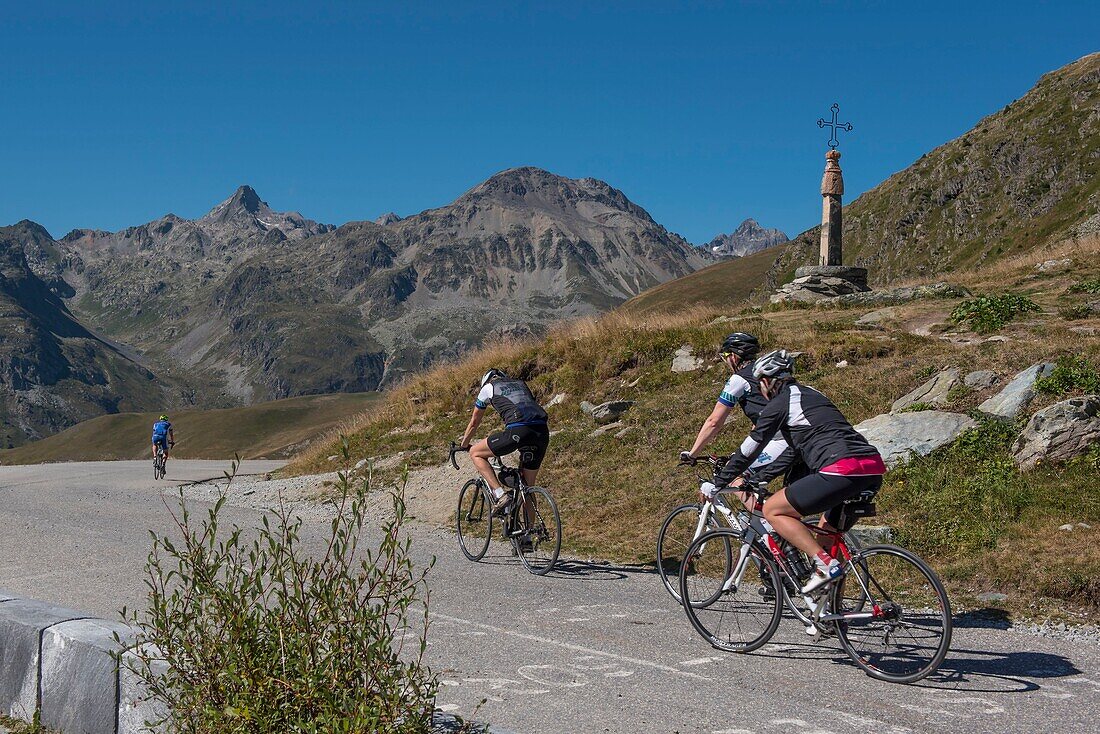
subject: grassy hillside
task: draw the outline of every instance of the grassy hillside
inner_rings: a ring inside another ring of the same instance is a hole
[[[1100,363],[1100,340],[1071,329],[1100,329],[1100,317],[1087,309],[1100,289],[1100,240],[1035,252],[957,279],[977,292],[1013,291],[1034,299],[1042,310],[1006,325],[992,342],[951,324],[948,317],[957,300],[923,301],[895,307],[881,330],[859,330],[853,323],[869,309],[744,309],[734,313],[711,307],[639,318],[627,311],[562,326],[542,341],[501,344],[413,379],[388,395],[383,406],[351,427],[350,444],[354,458],[385,456],[402,451],[412,467],[437,465],[445,459],[445,445],[464,428],[479,375],[494,364],[528,380],[542,401],[563,392],[566,400],[550,409],[553,438],[543,476],[562,506],[567,550],[634,562],[652,562],[657,529],[667,510],[694,496],[694,478],[675,467],[677,451],[688,447],[726,378],[725,368],[710,359],[701,371],[675,375],[669,370],[673,351],[687,343],[708,358],[725,333],[737,329],[758,333],[766,345],[801,349],[801,379],[825,391],[854,422],[888,411],[891,403],[942,368],[991,369],[1006,379],[1035,362],[1070,355],[1092,361],[1081,368],[1087,373]],[[930,557],[947,578],[958,601],[973,605],[975,594],[993,589],[1010,593],[1010,604],[1036,614],[1068,604],[1091,615],[1100,610],[1100,498],[1096,493],[1100,453],[1066,466],[1046,466],[1022,476],[1009,461],[1007,446],[1017,430],[987,425],[960,446],[891,474],[880,501],[881,520],[896,527],[901,541]],[[624,418],[625,436],[591,435],[596,426],[578,407],[581,399],[597,403],[613,398],[637,401]],[[334,443],[321,443],[297,458],[290,470],[301,473],[329,469],[325,456],[337,452]],[[993,391],[956,390],[949,409],[967,412]],[[740,416],[716,445],[717,451],[731,452],[748,427]],[[1034,264],[1045,258],[1073,258],[1070,268],[1040,273]],[[1093,525],[1073,531],[1073,554],[1063,552],[1068,536],[1056,529],[1067,521]],[[1032,404],[1032,411],[1062,398],[1043,394]],[[455,474],[455,491],[465,477]]]
[[[743,302],[765,281],[765,277],[776,258],[781,252],[781,246],[775,246],[745,257],[727,260],[647,290],[623,304],[619,310],[624,313],[635,314],[650,314],[660,312],[673,312],[692,307],[723,307]]]
[[[312,440],[339,428],[342,423],[371,409],[381,399],[378,392],[304,396],[258,404],[246,407],[215,410],[186,410],[170,413],[178,442],[173,454],[177,458],[223,459],[239,453],[242,458],[283,458],[303,449]],[[60,433],[30,444],[0,453],[0,464],[23,464],[58,461],[82,461],[145,458],[149,453],[151,426],[159,413],[124,413],[98,417],[78,424]]]
[[[1086,237],[1100,232],[1100,88],[1100,53],[1095,53],[1048,74],[1018,100],[979,121],[970,131],[930,152],[844,207],[844,246],[846,263],[870,266],[872,282],[886,283],[898,278],[931,275],[988,264],[1067,237]],[[791,240],[772,274],[772,281],[786,282],[797,265],[816,263],[820,231],[815,228]]]

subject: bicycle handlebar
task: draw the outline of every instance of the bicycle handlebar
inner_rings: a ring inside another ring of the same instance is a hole
[[[449,447],[449,461],[456,470],[460,470],[455,457],[458,452],[468,452],[470,447],[459,447],[453,440]]]

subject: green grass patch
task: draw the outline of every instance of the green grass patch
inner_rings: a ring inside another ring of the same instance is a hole
[[[1087,357],[1081,356],[1063,355],[1058,358],[1054,369],[1050,375],[1036,380],[1036,389],[1040,392],[1056,396],[1061,396],[1072,392],[1093,393],[1100,393],[1100,374],[1092,363]]]
[[[1100,278],[1091,278],[1079,282],[1069,288],[1066,292],[1073,293],[1079,293],[1100,294]]]

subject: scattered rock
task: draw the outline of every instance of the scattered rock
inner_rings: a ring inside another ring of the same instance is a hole
[[[849,362],[846,360],[841,360],[835,364],[836,369],[837,368],[845,368],[849,366]]]
[[[631,430],[632,426],[626,426],[615,434],[615,439],[621,439],[625,437]]]
[[[1045,261],[1036,265],[1034,269],[1038,272],[1049,272],[1066,269],[1072,266],[1073,262],[1072,258],[1065,258],[1063,259],[1054,259]]]
[[[1075,326],[1073,327],[1069,327],[1069,331],[1090,336],[1100,335],[1100,328],[1088,326]]]
[[[894,305],[916,300],[936,298],[963,298],[971,296],[971,292],[962,286],[950,284],[946,282],[938,282],[933,284],[901,287],[888,289],[846,294],[836,298],[835,303],[842,305]]]
[[[545,407],[548,408],[564,403],[567,397],[567,394],[563,392],[553,395],[551,398],[546,404]]]
[[[1008,595],[1003,593],[995,592],[986,592],[984,593],[978,594],[976,599],[984,603],[1002,603],[1008,600]]]
[[[331,455],[327,457],[327,462],[332,462],[336,461],[341,457],[338,455]]]
[[[855,321],[855,326],[859,328],[867,328],[872,329],[881,327],[882,323],[894,319],[898,310],[891,307],[886,307],[866,313]]]
[[[1058,529],[1061,531],[1074,531],[1074,525],[1070,523],[1061,525]]]
[[[995,335],[989,337],[984,340],[986,342],[1006,342],[1010,341],[1009,337],[1002,335]]]
[[[621,421],[614,421],[616,422],[609,423],[598,428],[589,433],[590,438],[601,436],[609,432],[622,428],[623,425]]]
[[[594,418],[597,423],[604,424],[610,423],[615,421],[634,405],[634,401],[620,400],[618,401],[609,401],[596,406],[584,400],[580,405],[582,411]]]
[[[893,403],[891,407],[891,412],[896,413],[918,403],[924,403],[937,406],[947,403],[949,391],[960,383],[960,370],[952,368],[942,371],[917,388]]]
[[[1023,469],[1033,468],[1040,460],[1064,461],[1085,452],[1100,439],[1100,394],[1063,400],[1034,414],[1013,445],[1015,462]]]
[[[1034,397],[1035,393],[1035,382],[1038,378],[1048,376],[1055,366],[1050,363],[1034,365],[1017,374],[1002,390],[978,406],[978,411],[991,417],[1001,419],[1012,419],[1025,409]]]
[[[968,373],[963,379],[963,383],[968,387],[975,389],[987,389],[995,385],[999,378],[995,372],[988,370],[979,370]]]
[[[1078,522],[1075,526],[1084,529],[1091,529],[1092,526],[1086,523],[1082,522]]]
[[[690,345],[683,345],[674,352],[671,369],[675,373],[682,373],[695,371],[699,369],[703,366],[704,362],[702,358],[694,356],[694,348]]]
[[[877,447],[886,464],[892,467],[904,463],[914,454],[923,456],[951,442],[966,429],[976,427],[976,422],[964,414],[938,411],[920,411],[920,412],[878,415],[855,426],[871,444]]]
[[[360,470],[367,466],[369,462],[367,459],[360,459],[354,466],[354,470]]]
[[[893,534],[892,527],[888,526],[868,526],[858,525],[849,530],[849,534],[855,537],[857,541],[860,545],[865,546],[886,543],[891,543],[893,540]]]

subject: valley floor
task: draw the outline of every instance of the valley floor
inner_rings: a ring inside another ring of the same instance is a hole
[[[833,641],[809,642],[793,619],[785,621],[772,644],[747,657],[718,653],[698,638],[648,567],[570,560],[549,578],[532,577],[498,546],[483,563],[471,564],[461,557],[452,535],[425,511],[409,528],[417,561],[437,560],[430,574],[432,617],[428,661],[441,675],[440,708],[518,732],[872,732],[1091,732],[1085,714],[1100,705],[1100,645],[978,626],[966,618],[959,619],[952,652],[938,675],[915,687],[873,682],[850,664]],[[178,485],[216,477],[229,466],[213,462],[176,461],[169,464],[169,481],[156,484],[147,477],[147,462],[108,462],[0,468],[0,588],[112,617],[122,605],[142,604],[142,566],[148,547],[148,528],[167,533],[172,523],[163,500]],[[313,501],[325,476],[271,481],[242,476],[230,494],[229,519],[242,524],[255,524],[257,513],[281,488],[305,520],[304,538],[317,544],[326,527],[324,506]],[[460,476],[448,467],[410,478],[409,505],[414,516],[452,490]],[[192,484],[187,495],[200,503],[216,491],[208,484]],[[265,473],[279,465],[274,462],[244,462],[242,472]]]

